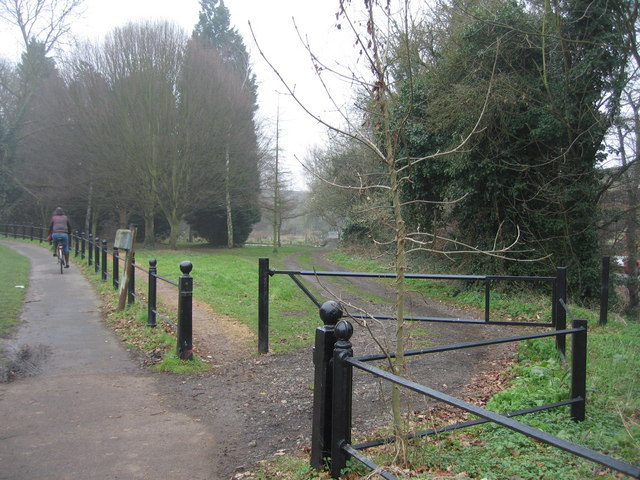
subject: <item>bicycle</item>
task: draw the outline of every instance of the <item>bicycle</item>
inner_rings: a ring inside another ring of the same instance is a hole
[[[57,261],[60,267],[60,274],[64,274],[65,262],[63,242],[62,238],[57,238],[56,241],[56,251]]]

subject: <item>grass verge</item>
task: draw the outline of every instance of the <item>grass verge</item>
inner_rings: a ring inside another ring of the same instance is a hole
[[[258,258],[269,257],[271,269],[282,269],[286,255],[306,250],[302,247],[283,247],[275,255],[270,247],[261,247],[255,246],[229,250],[195,249],[183,252],[147,249],[141,249],[136,252],[136,262],[140,265],[147,267],[150,258],[156,258],[159,275],[177,281],[180,275],[179,264],[186,259],[193,263],[192,275],[194,279],[194,298],[207,303],[218,313],[232,316],[247,325],[257,336],[258,274]],[[313,341],[315,328],[322,324],[318,316],[317,308],[300,290],[288,276],[276,275],[270,278],[269,286],[270,332],[270,350],[276,353],[283,353],[308,345]]]
[[[19,318],[23,305],[26,289],[28,285],[29,263],[28,259],[6,246],[0,245],[0,272],[2,272],[2,280],[0,283],[0,336],[6,336],[12,333],[19,321]]]

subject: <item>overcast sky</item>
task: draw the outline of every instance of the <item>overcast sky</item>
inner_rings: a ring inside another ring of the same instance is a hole
[[[320,87],[311,64],[294,26],[294,19],[300,33],[308,38],[314,52],[331,64],[338,62],[347,63],[346,59],[353,54],[352,41],[345,32],[335,29],[335,13],[338,7],[338,0],[305,1],[300,0],[228,0],[224,3],[230,11],[232,24],[244,38],[259,85],[259,116],[270,119],[274,130],[277,109],[280,105],[280,144],[283,151],[282,157],[300,179],[302,172],[293,157],[303,160],[309,147],[324,143],[324,130],[290,99],[280,81],[260,55],[249,29],[250,22],[259,45],[269,60],[313,112],[325,118],[330,118],[334,110]],[[199,0],[85,0],[85,14],[72,28],[74,35],[80,38],[99,40],[115,27],[123,25],[130,21],[157,19],[174,21],[190,33],[198,20]],[[2,25],[0,53],[6,58],[16,62],[21,50],[7,35],[7,25]],[[350,88],[345,82],[336,80],[331,85],[332,92],[342,104],[348,100]]]

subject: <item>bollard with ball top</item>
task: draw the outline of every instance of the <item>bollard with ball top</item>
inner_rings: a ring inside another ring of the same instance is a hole
[[[332,359],[335,342],[335,326],[343,314],[341,306],[337,301],[326,301],[319,310],[319,315],[325,325],[316,329],[315,342],[313,353],[313,359],[315,368],[314,385],[314,402],[312,426],[312,439],[310,463],[313,468],[320,469],[325,467],[326,459],[330,456],[332,393],[333,370]]]
[[[177,352],[178,357],[183,360],[193,360],[192,327],[192,303],[193,279],[190,274],[193,267],[192,263],[188,261],[183,261],[180,265],[180,270],[184,274],[180,276],[179,283],[178,317]]]
[[[343,448],[351,443],[353,380],[353,367],[347,360],[354,356],[350,340],[353,333],[353,327],[351,323],[345,320],[341,320],[335,325],[334,333],[336,340],[333,355],[333,388],[331,419],[331,429],[330,468],[331,478],[339,479],[342,471],[346,467],[349,456]]]

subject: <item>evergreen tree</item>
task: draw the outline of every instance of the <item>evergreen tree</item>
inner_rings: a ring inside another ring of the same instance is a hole
[[[249,60],[247,50],[242,38],[235,28],[231,27],[231,20],[229,11],[226,7],[223,0],[200,0],[201,10],[199,14],[199,22],[196,26],[193,33],[193,37],[209,42],[218,49],[226,63],[233,68],[241,79],[247,78],[253,81],[250,73]]]
[[[257,134],[253,116],[257,107],[257,88],[255,77],[250,70],[248,53],[241,36],[232,26],[229,12],[222,0],[200,0],[201,9],[198,22],[193,33],[193,39],[203,45],[216,49],[222,58],[224,65],[232,74],[232,81],[237,84],[245,98],[228,107],[238,115],[227,115],[227,143],[223,150],[214,153],[219,157],[217,161],[225,166],[220,174],[225,184],[217,192],[213,192],[209,202],[205,201],[202,209],[190,218],[196,230],[215,244],[220,244],[220,218],[224,219],[226,226],[226,245],[231,247],[245,241],[251,230],[251,226],[259,220],[259,183]],[[225,197],[222,206],[217,196],[224,189]]]
[[[420,72],[405,72],[396,109],[397,118],[409,118],[404,134],[404,152],[409,157],[445,149],[473,130],[480,111],[485,108],[480,127],[465,150],[452,157],[423,164],[414,170],[411,185],[404,193],[407,200],[448,200],[465,197],[445,211],[419,205],[413,209],[411,220],[425,228],[437,229],[436,220],[470,244],[485,248],[497,241],[506,242],[520,234],[519,260],[546,257],[537,267],[538,273],[548,273],[551,266],[568,265],[576,293],[586,296],[596,295],[597,269],[596,206],[600,189],[597,165],[604,136],[616,107],[620,74],[624,61],[612,46],[617,44],[613,18],[606,1],[561,3],[557,11],[539,10],[507,1],[491,1],[491,10],[483,4],[456,1],[449,20],[459,22],[450,28],[450,35],[436,47],[431,66]],[[479,269],[505,273],[535,273],[536,266],[480,256],[469,260]],[[470,13],[462,22],[460,11]]]

